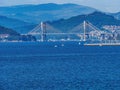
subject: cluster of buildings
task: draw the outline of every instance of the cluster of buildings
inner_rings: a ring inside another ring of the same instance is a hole
[[[102,27],[103,29],[108,30],[114,33],[115,32],[120,32],[120,26],[112,25],[106,25]]]

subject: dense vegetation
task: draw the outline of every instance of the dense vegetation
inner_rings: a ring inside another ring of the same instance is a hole
[[[11,29],[6,28],[2,26],[0,26],[0,34],[7,34],[17,36],[21,35],[15,31]]]

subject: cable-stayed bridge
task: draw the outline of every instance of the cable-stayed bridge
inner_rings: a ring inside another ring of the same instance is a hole
[[[95,26],[91,23],[87,21],[84,21],[84,22],[76,26],[70,30],[66,30],[70,32],[63,32],[60,30],[56,28],[45,22],[42,22],[27,34],[31,35],[36,36],[39,41],[91,41],[89,40],[97,41],[101,41],[107,39],[109,39],[111,35],[112,38],[114,38],[117,36],[115,35],[114,35],[105,31],[101,30]]]

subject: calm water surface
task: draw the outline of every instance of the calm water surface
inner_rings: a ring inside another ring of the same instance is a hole
[[[28,42],[26,43],[0,43],[0,90],[120,90],[120,46],[101,46],[103,47],[97,46],[81,46],[76,42],[48,42],[43,43],[35,42]]]

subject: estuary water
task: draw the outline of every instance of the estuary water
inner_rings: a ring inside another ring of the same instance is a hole
[[[87,46],[79,45],[79,42],[19,42],[13,43],[7,42],[9,43],[0,43],[0,90],[120,90],[120,46]]]

